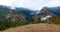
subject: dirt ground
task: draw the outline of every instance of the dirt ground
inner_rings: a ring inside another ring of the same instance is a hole
[[[60,25],[56,25],[52,24],[40,23],[42,24],[32,24],[23,26],[11,28],[8,29],[1,32],[60,32]]]

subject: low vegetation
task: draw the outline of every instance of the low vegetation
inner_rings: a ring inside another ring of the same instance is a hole
[[[12,28],[10,28],[6,30],[2,31],[3,32],[60,32],[60,25],[51,24],[41,23],[39,24],[33,24],[21,26]]]
[[[45,23],[54,24],[60,25],[60,16],[55,16],[53,17],[52,17],[48,19],[47,19],[44,21]]]
[[[56,17],[52,17],[48,19],[47,19],[44,21],[39,20],[35,22],[33,21],[24,22],[26,21],[12,21],[4,20],[0,20],[0,30],[4,30],[10,28],[11,27],[15,27],[24,25],[31,24],[43,23],[55,24],[60,24],[60,16],[54,16]]]
[[[0,30],[3,30],[7,29],[11,27],[15,27],[24,25],[28,24],[32,24],[42,22],[40,21],[35,22],[31,21],[27,22],[21,21],[12,21],[4,20],[0,20]]]

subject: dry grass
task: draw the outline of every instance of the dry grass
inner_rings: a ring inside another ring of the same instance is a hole
[[[23,26],[12,28],[9,29],[2,32],[60,32],[60,26],[58,25],[51,24],[47,24],[43,23],[45,24],[41,23],[43,24],[32,24]]]
[[[52,24],[59,24],[60,26],[60,16],[55,16],[53,17],[52,17],[48,19],[47,18],[44,22]]]

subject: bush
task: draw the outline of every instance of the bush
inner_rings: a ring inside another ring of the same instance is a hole
[[[0,30],[2,30],[6,29],[5,25],[1,24],[0,26]]]
[[[29,22],[23,21],[12,21],[4,20],[0,20],[0,30],[2,30],[12,27],[23,26],[21,25],[32,24],[40,22],[39,23],[42,21],[32,22],[34,21],[27,21]]]
[[[13,22],[15,21],[10,21],[6,20],[2,21],[0,19],[0,30],[2,30],[12,27],[21,26],[29,23],[22,21],[17,21]]]

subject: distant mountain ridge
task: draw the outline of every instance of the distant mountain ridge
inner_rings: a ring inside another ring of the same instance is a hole
[[[39,14],[41,18],[44,18],[47,19],[47,17],[46,16],[54,17],[53,16],[60,16],[60,6],[57,7],[44,7],[41,9]],[[48,17],[49,18],[49,17]]]
[[[56,16],[60,16],[60,6],[58,7],[44,7],[39,11],[36,10],[36,11],[25,8],[19,7],[14,8],[16,9],[11,9],[11,7],[7,6],[0,5],[0,19],[3,20],[7,20],[18,21],[33,21],[37,20],[37,22],[39,18],[40,20],[40,18],[44,20],[45,19],[49,18],[50,17]],[[12,19],[13,19],[14,20],[12,20]]]
[[[56,7],[46,7],[42,8],[45,9],[50,12],[58,16],[60,16],[60,6]]]
[[[0,5],[0,20],[5,20],[18,21],[33,21],[33,17],[37,12],[38,11],[34,11],[26,8],[20,8],[16,7],[15,9],[10,9],[10,7],[8,6],[4,6]]]

